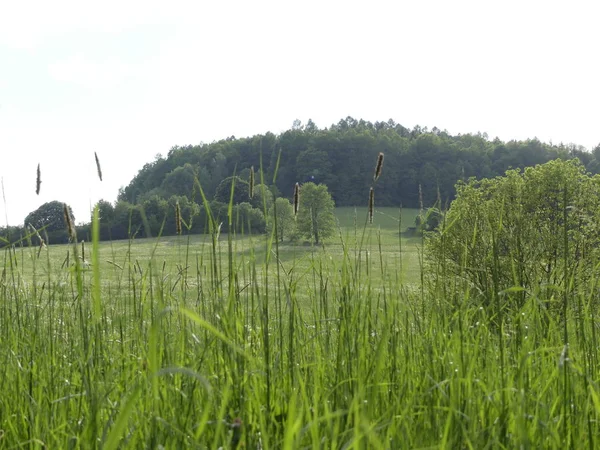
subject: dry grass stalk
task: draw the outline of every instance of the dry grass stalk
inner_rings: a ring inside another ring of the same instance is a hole
[[[37,168],[36,187],[36,194],[39,195],[41,186],[41,173],[40,166],[39,162]]]
[[[254,168],[252,165],[250,169],[249,188],[249,198],[252,199],[254,195],[254,189],[255,179]]]
[[[374,181],[377,181],[381,174],[382,170],[384,157],[384,153],[380,151],[377,161],[374,176]]]
[[[85,261],[85,242],[83,239],[81,242],[81,257],[82,261]]]
[[[67,230],[69,237],[72,241],[76,239],[76,234],[75,229],[73,223],[73,221],[69,208],[66,203],[63,203],[63,211],[64,219],[66,224]]]
[[[369,199],[368,209],[369,219],[369,223],[373,224],[374,206],[374,191],[373,187],[370,188]]]
[[[182,222],[181,217],[181,211],[179,201],[177,201],[175,207],[175,213],[176,231],[177,235],[181,235],[182,231],[181,222]]]
[[[300,188],[299,183],[296,183],[294,188],[293,199],[293,205],[294,215],[297,216],[299,205],[299,192]]]
[[[30,224],[28,224],[29,229],[34,233],[39,240],[40,242],[40,249],[46,246],[45,243],[44,239],[41,236],[35,227],[34,227]]]
[[[94,152],[95,159],[98,176],[100,180],[101,182],[102,180],[102,172],[98,157],[96,152]]]

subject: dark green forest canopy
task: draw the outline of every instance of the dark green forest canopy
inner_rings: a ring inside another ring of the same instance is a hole
[[[158,156],[155,161],[145,164],[129,185],[121,189],[118,199],[137,204],[154,195],[167,199],[174,195],[192,195],[195,175],[197,176],[208,198],[212,198],[220,182],[235,173],[245,180],[251,166],[258,170],[262,162],[265,184],[271,185],[279,154],[280,158],[275,188],[284,196],[291,196],[295,182],[313,181],[327,185],[337,206],[366,205],[373,168],[379,152],[385,152],[384,176],[379,180],[377,200],[378,206],[394,206],[417,207],[419,203],[419,185],[421,185],[424,205],[432,205],[440,195],[443,203],[454,199],[456,181],[472,177],[485,178],[503,175],[507,169],[532,166],[558,158],[564,159],[579,158],[589,172],[596,173],[600,172],[600,146],[590,152],[577,145],[555,145],[543,143],[536,139],[504,142],[498,139],[490,140],[485,133],[451,135],[434,127],[430,130],[416,126],[412,130],[392,121],[373,123],[348,117],[327,128],[319,129],[311,120],[305,127],[296,122],[292,128],[278,135],[271,133],[244,138],[232,137],[208,144],[172,148],[166,157]]]

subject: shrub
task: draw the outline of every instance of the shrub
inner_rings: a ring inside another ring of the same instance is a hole
[[[487,304],[502,297],[504,305],[520,306],[525,296],[520,293],[542,289],[575,289],[576,285],[568,281],[575,272],[580,280],[586,280],[592,275],[600,242],[600,177],[590,177],[579,162],[556,160],[524,170],[509,170],[505,176],[492,179],[472,180],[457,185],[457,197],[452,203],[440,228],[440,232],[430,236],[427,242],[429,273],[437,280],[445,279],[449,282],[463,284],[477,294],[479,300]],[[444,278],[435,276],[444,273]]]
[[[423,216],[419,215],[415,218],[415,228],[420,232],[430,232],[435,231],[439,227],[443,220],[443,214],[437,207],[432,207],[427,210]]]

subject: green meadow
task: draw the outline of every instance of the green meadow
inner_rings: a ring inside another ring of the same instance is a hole
[[[503,318],[468,301],[468,292],[457,282],[436,284],[422,264],[424,238],[407,233],[419,211],[388,208],[376,209],[373,224],[367,224],[367,209],[337,208],[339,233],[321,246],[281,243],[266,235],[211,234],[63,245],[3,249],[0,299],[0,448],[132,448],[363,449],[436,448],[596,448],[599,428],[600,388],[591,381],[600,361],[588,288],[581,290],[579,314],[566,317],[569,329],[540,308],[541,292],[530,293],[517,311],[506,311]],[[572,345],[564,346],[564,333],[569,333]]]
[[[336,209],[335,214],[339,228],[337,233],[322,246],[314,246],[307,242],[269,243],[265,235],[236,235],[220,234],[217,243],[219,270],[223,273],[228,267],[229,261],[226,257],[230,240],[237,271],[252,263],[259,272],[263,271],[267,253],[271,261],[269,273],[276,277],[278,269],[284,272],[293,271],[302,285],[310,282],[310,275],[316,260],[332,269],[342,263],[345,252],[351,247],[352,256],[364,259],[361,269],[369,272],[370,279],[379,281],[392,276],[407,285],[419,284],[421,238],[406,230],[414,225],[418,209],[404,209],[400,220],[400,208],[376,208],[372,225],[367,223],[367,208],[340,207]],[[152,238],[136,238],[130,241],[103,241],[98,243],[101,256],[99,260],[103,288],[114,288],[115,282],[121,289],[127,272],[123,269],[133,265],[134,274],[143,272],[151,263],[153,270],[159,269],[170,284],[185,277],[186,286],[198,286],[204,282],[212,263],[213,240],[209,234],[182,236],[167,236]],[[64,269],[72,264],[72,245],[51,245],[42,252],[24,247],[15,251],[13,255],[18,268],[17,278],[27,285],[34,282],[39,286],[46,285],[49,275],[51,281],[61,280],[66,283],[71,273]],[[78,247],[84,277],[90,273],[89,243]],[[300,293],[303,297],[308,290],[304,289]]]

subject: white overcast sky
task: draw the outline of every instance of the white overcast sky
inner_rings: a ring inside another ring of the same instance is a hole
[[[575,143],[591,149],[600,142],[599,6],[593,1],[429,1],[425,0],[371,1],[160,1],[0,1],[0,170],[7,202],[0,201],[0,223],[21,224],[25,215],[47,201],[58,200],[71,204],[78,222],[88,220],[91,205],[101,198],[112,201],[143,165],[174,146],[209,142],[233,135],[240,137],[271,131],[278,133],[290,127],[295,119],[313,119],[319,127],[328,126],[347,116],[373,121],[392,119],[406,126],[435,126],[453,133],[486,132],[505,140],[537,137],[544,141]],[[104,175],[102,184],[96,177],[93,152],[98,152]],[[36,164],[42,168],[41,194],[35,195]]]

